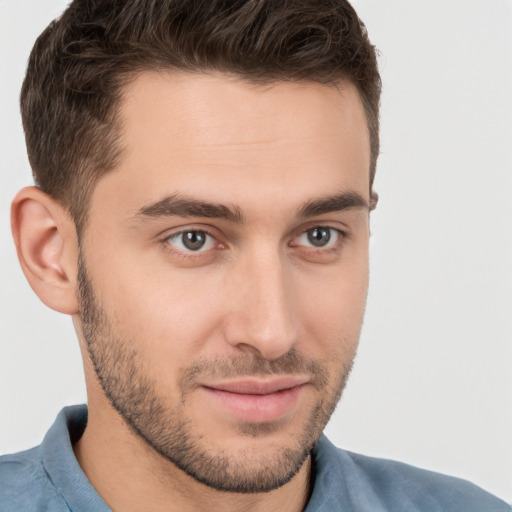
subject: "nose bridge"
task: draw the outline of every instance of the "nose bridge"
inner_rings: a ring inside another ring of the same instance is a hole
[[[234,284],[236,288],[235,297],[236,303],[231,332],[229,339],[230,343],[238,345],[249,345],[260,352],[262,356],[268,359],[274,359],[284,354],[292,348],[297,340],[298,330],[290,271],[282,254],[277,248],[267,246],[261,247],[251,252],[246,256],[238,267]]]

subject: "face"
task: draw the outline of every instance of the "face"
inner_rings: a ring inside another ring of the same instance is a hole
[[[365,304],[368,273],[369,142],[363,107],[353,86],[342,82],[337,88],[313,83],[280,83],[261,87],[222,76],[144,73],[125,89],[121,114],[124,153],[118,168],[100,179],[92,195],[87,227],[80,244],[80,334],[103,392],[134,433],[158,453],[197,480],[217,489],[239,492],[265,492],[287,483],[303,465],[336,405],[355,356]]]

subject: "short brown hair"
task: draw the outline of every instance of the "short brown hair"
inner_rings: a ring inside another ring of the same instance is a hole
[[[84,225],[88,199],[97,180],[115,166],[121,151],[116,115],[122,86],[143,70],[168,69],[195,72],[222,71],[258,83],[307,80],[331,84],[347,79],[357,87],[365,109],[369,131],[371,151],[370,181],[372,185],[379,148],[379,102],[381,87],[375,49],[368,39],[366,29],[349,3],[343,0],[154,0],[74,0],[60,18],[52,22],[38,38],[31,53],[21,95],[21,108],[28,153],[36,184],[69,210],[78,228]]]

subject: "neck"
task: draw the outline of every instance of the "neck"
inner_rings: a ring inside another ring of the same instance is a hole
[[[100,407],[90,396],[88,423],[84,434],[74,447],[77,460],[94,488],[112,510],[127,512],[143,510],[184,512],[201,510],[218,511],[241,511],[254,512],[261,511],[298,512],[304,510],[309,497],[311,465],[310,457],[303,465],[297,474],[287,483],[281,487],[270,492],[245,494],[219,491],[211,488],[197,481],[178,468],[174,464],[157,453],[129,428],[119,414],[110,407]]]

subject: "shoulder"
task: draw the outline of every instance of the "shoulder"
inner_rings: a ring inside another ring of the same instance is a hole
[[[66,504],[48,476],[43,466],[40,446],[29,450],[0,457],[0,479],[2,483],[0,487],[0,511],[6,512],[26,510],[35,511],[51,510],[57,512],[69,510]]]
[[[511,512],[511,508],[506,503],[473,484],[464,480],[429,471],[399,462],[365,456],[339,449],[330,443],[326,438],[322,436],[314,452],[316,469],[315,490],[318,482],[324,495],[330,495],[349,504],[357,511],[431,512]]]

